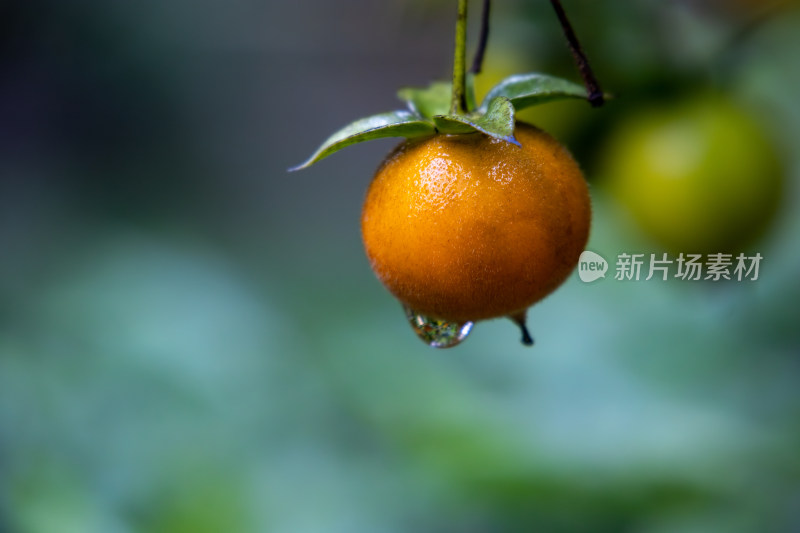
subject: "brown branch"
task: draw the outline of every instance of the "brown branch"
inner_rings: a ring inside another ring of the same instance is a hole
[[[482,66],[488,41],[489,27],[489,20],[491,4],[491,0],[484,0],[481,19],[481,26],[478,45],[470,71],[472,74],[478,74],[482,71]]]
[[[598,107],[604,104],[604,99],[603,93],[586,56],[582,49],[563,8],[559,0],[550,0],[561,25],[566,38],[588,93],[588,100],[593,107]]]

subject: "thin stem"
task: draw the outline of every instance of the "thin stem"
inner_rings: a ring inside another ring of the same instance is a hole
[[[480,33],[478,45],[470,72],[478,75],[481,71],[488,39],[489,29],[489,21],[491,4],[491,0],[484,0],[482,12]]]
[[[526,325],[526,317],[527,311],[522,312],[508,317],[517,324],[520,329],[521,333],[521,343],[526,346],[534,346],[534,340],[531,335]]]
[[[453,75],[451,107],[451,114],[466,114],[466,99],[465,95],[466,79],[466,41],[467,19],[467,0],[458,0],[458,14],[456,26],[455,52],[454,56]]]
[[[577,38],[559,0],[550,0],[552,4],[569,44],[569,46],[589,94],[588,99],[590,103],[593,107],[601,106],[604,102],[604,98],[603,93]]]

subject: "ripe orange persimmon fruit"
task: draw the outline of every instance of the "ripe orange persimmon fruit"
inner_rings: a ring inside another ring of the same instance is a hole
[[[516,123],[515,134],[520,146],[479,133],[435,136],[403,142],[385,159],[368,188],[361,218],[362,237],[370,264],[379,279],[394,296],[414,311],[443,320],[465,322],[505,316],[523,317],[526,309],[558,287],[575,267],[588,239],[591,209],[587,185],[578,164],[561,144],[545,132],[527,124]]]

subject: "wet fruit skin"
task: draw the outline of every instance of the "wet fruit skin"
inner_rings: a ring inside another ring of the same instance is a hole
[[[514,133],[522,147],[478,133],[459,135],[441,135],[402,143],[382,163],[368,189],[362,215],[362,238],[373,271],[393,295],[416,311],[446,320],[472,321],[519,314],[557,288],[572,271],[588,239],[591,209],[587,185],[580,169],[567,150],[545,132],[518,122]]]

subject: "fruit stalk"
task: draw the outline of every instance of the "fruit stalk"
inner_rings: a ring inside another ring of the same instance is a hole
[[[450,110],[451,114],[457,114],[462,115],[466,113],[466,100],[465,96],[466,76],[466,40],[467,18],[467,0],[458,0],[458,13],[456,25],[455,52],[454,57],[452,91],[451,106]]]

